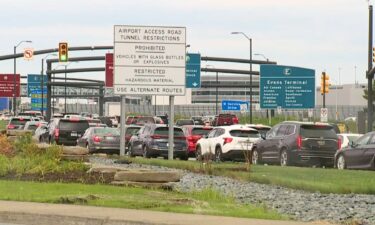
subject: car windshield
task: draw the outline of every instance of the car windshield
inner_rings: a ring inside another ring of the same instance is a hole
[[[169,130],[169,128],[167,127],[158,127],[154,132],[155,135],[159,135],[168,136]],[[178,128],[174,128],[174,137],[183,137],[184,135],[184,133],[182,129]]]
[[[125,134],[128,135],[135,135],[140,129],[140,127],[128,127],[126,130]]]
[[[259,132],[254,130],[232,130],[228,133],[232,134],[230,135],[234,137],[253,138],[259,138],[260,136]]]
[[[347,136],[347,137],[349,141],[350,142],[354,142],[355,144],[356,140],[361,136]]]
[[[250,127],[257,130],[260,134],[260,135],[264,135],[264,137],[269,130],[271,129],[267,127]]]
[[[179,120],[175,123],[180,126],[187,125],[194,125],[194,121],[192,120]]]
[[[73,121],[75,120],[67,120],[69,121],[64,120],[60,120],[59,128],[62,130],[82,131],[85,131],[88,127],[89,129],[89,123],[87,121],[83,120]]]
[[[211,128],[193,128],[192,131],[192,135],[198,135],[202,136],[207,134],[213,129]]]
[[[155,121],[153,117],[141,117],[137,119],[136,122],[138,124],[143,124],[141,125],[145,124],[150,123],[155,123]]]
[[[36,124],[32,124],[28,126],[27,129],[27,130],[31,130],[35,131],[38,127]]]
[[[337,135],[333,127],[329,126],[321,125],[302,125],[301,128],[300,133],[302,137],[307,138],[319,138],[321,137],[326,138],[337,139]]]
[[[116,128],[95,128],[94,131],[95,134],[108,135],[114,135],[119,136],[120,134],[118,129]]]
[[[27,122],[31,120],[29,119],[25,119],[15,118],[11,120],[10,124],[15,125],[25,125],[26,123]]]

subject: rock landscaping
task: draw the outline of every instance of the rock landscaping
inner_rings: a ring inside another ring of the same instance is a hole
[[[324,194],[318,192],[314,193],[291,189],[278,186],[254,183],[250,182],[243,182],[225,177],[200,174],[177,170],[182,176],[179,182],[173,183],[173,189],[183,192],[190,192],[213,188],[226,195],[234,196],[239,203],[264,205],[269,208],[276,209],[279,213],[287,215],[297,220],[304,221],[327,221],[335,223],[358,224],[375,224],[375,195],[353,194]],[[135,164],[116,164],[116,167],[120,167],[130,169],[149,169],[153,171],[177,171],[163,167]],[[93,157],[89,160],[93,163],[103,165],[115,165],[113,159],[99,158]]]

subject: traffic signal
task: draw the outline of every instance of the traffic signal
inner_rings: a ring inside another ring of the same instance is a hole
[[[64,43],[59,43],[59,62],[67,62],[68,60],[68,45],[65,41]]]
[[[322,95],[329,92],[329,87],[330,85],[329,80],[329,76],[324,73],[326,72],[323,72],[321,76],[321,93]]]

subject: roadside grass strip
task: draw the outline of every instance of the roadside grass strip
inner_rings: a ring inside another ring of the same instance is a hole
[[[277,185],[290,188],[314,192],[345,194],[349,193],[366,194],[375,194],[375,171],[340,170],[329,168],[325,169],[321,168],[297,167],[264,166],[262,165],[251,165],[250,171],[246,171],[246,167],[245,163],[234,163],[230,162],[220,163],[211,163],[209,171],[205,169],[206,165],[200,162],[194,161],[167,160],[157,159],[131,158],[134,163],[154,165],[187,170],[193,172],[204,173],[208,173],[213,175],[224,176],[244,181],[248,181],[267,184]]]
[[[0,199],[5,200],[35,202],[46,203],[59,203],[122,208],[135,209],[142,209],[156,211],[210,215],[250,218],[281,220],[289,219],[279,214],[273,210],[270,210],[261,205],[260,206],[239,204],[231,197],[224,196],[213,190],[208,189],[198,192],[186,193],[182,193],[152,189],[148,189],[125,187],[120,187],[105,185],[97,185],[54,183],[46,183],[0,180]]]

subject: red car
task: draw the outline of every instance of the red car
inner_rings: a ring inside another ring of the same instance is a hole
[[[220,114],[216,116],[215,117],[215,118],[212,124],[214,125],[212,126],[228,126],[236,124],[240,123],[239,122],[239,120],[237,116],[233,114]]]
[[[198,140],[202,138],[203,136],[208,134],[213,128],[208,126],[194,125],[186,125],[188,126],[183,126],[183,129],[188,142],[188,156],[191,157],[195,157],[196,144]]]

